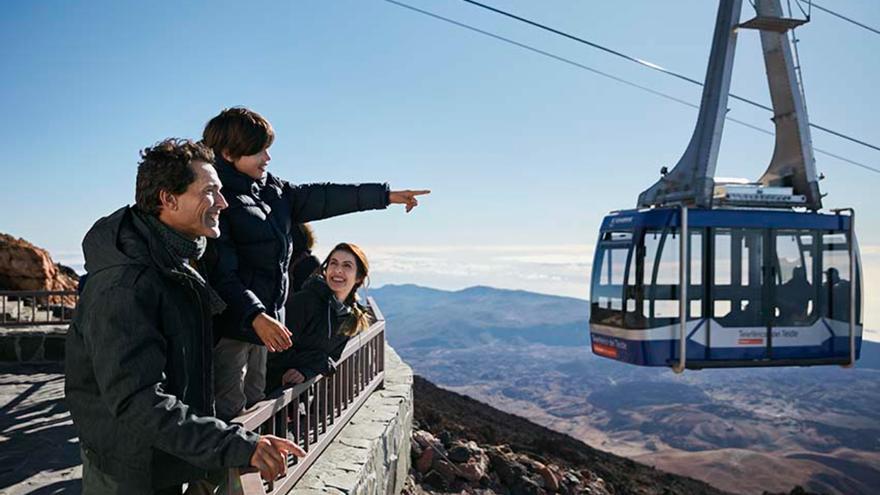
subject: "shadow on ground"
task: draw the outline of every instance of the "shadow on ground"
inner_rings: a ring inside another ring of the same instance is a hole
[[[0,365],[0,490],[5,494],[36,494],[77,493],[81,492],[79,446],[70,415],[64,403],[64,379],[62,365],[56,364],[30,365],[11,363]]]

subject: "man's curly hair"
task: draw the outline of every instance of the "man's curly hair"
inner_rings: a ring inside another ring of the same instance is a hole
[[[140,153],[141,160],[138,165],[136,184],[136,206],[142,213],[158,216],[161,209],[161,203],[159,199],[159,192],[163,190],[175,195],[182,194],[195,179],[195,173],[190,164],[195,161],[199,161],[212,164],[214,160],[214,155],[211,149],[204,144],[187,139],[173,138],[168,138],[150,147],[143,149]]]

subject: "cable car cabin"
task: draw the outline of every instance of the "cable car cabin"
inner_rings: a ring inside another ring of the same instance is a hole
[[[698,209],[662,208],[616,212],[604,218],[593,262],[590,325],[593,353],[604,357],[645,366],[673,366],[678,372],[686,368],[851,364],[859,357],[862,334],[861,276],[856,245],[852,235],[852,216],[774,210]],[[681,239],[681,224],[687,225],[686,244]]]

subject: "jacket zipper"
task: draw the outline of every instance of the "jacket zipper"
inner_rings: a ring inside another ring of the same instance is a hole
[[[205,326],[205,308],[203,304],[202,298],[198,290],[188,276],[184,275],[186,278],[187,284],[192,292],[195,294],[196,301],[199,307],[200,323],[202,339],[207,343],[207,334]],[[205,383],[207,379],[203,378],[203,387],[202,394],[204,407],[211,408],[212,404],[210,399],[210,395],[209,391],[213,385]],[[202,366],[204,367],[209,362],[206,358],[205,345],[201,345]],[[202,373],[203,377],[212,376],[213,370],[209,373]],[[211,411],[205,411],[206,413]]]

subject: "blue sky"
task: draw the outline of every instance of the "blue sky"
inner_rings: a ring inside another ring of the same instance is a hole
[[[198,137],[205,122],[225,106],[246,105],[266,115],[277,131],[270,171],[293,182],[332,181],[387,181],[397,188],[431,188],[434,192],[409,216],[399,208],[315,223],[322,249],[344,239],[363,244],[375,258],[374,284],[409,281],[448,289],[482,284],[585,297],[588,265],[599,222],[609,210],[634,206],[636,195],[656,180],[660,166],[674,164],[688,142],[696,116],[696,110],[379,0],[243,2],[9,1],[0,4],[0,103],[7,117],[0,119],[0,145],[6,152],[0,185],[0,230],[27,239],[76,264],[82,235],[96,219],[133,200],[137,150],[167,136]],[[702,80],[716,11],[716,2],[701,0],[607,2],[567,0],[534,2],[494,0],[492,4]],[[880,37],[814,9],[812,22],[798,30],[810,120],[876,143]],[[699,88],[454,0],[406,0],[410,4],[537,47],[692,102],[699,102]],[[868,279],[868,323],[880,327],[871,280],[880,263],[880,221],[871,213],[880,175],[817,154],[827,207],[855,206]],[[764,170],[772,152],[772,138],[728,122],[716,174],[755,178]],[[763,103],[769,102],[757,35],[748,31],[740,35],[732,91]],[[879,168],[880,153],[815,131],[814,145]],[[843,0],[825,5],[874,27],[880,26],[880,1]],[[732,101],[730,116],[770,129],[769,114]],[[743,20],[751,16],[751,7],[744,1]]]

